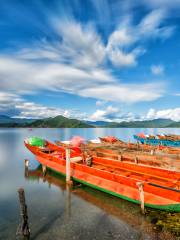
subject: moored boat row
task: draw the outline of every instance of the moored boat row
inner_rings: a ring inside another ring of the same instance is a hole
[[[172,211],[180,211],[180,172],[176,170],[163,169],[163,168],[140,164],[134,162],[120,161],[123,159],[115,159],[102,156],[98,156],[87,150],[87,146],[78,147],[64,142],[61,146],[45,141],[41,144],[32,144],[32,142],[27,139],[25,142],[26,147],[35,155],[37,160],[43,165],[61,174],[66,174],[66,161],[65,150],[67,147],[71,149],[70,160],[70,174],[72,179],[81,183],[122,198],[135,203],[141,203],[141,198],[139,188],[139,183],[143,187],[144,199],[144,204],[149,207]]]
[[[139,142],[143,144],[146,144],[158,146],[158,145],[165,146],[176,147],[180,147],[180,136],[178,135],[167,135],[163,134],[153,135],[146,135],[143,133],[138,134],[134,135],[134,138]]]

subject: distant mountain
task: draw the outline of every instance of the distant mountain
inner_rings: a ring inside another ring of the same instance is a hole
[[[12,122],[12,119],[9,117],[5,115],[0,115],[0,123],[7,123]]]
[[[113,127],[130,128],[162,128],[169,127],[169,125],[174,124],[172,123],[176,123],[175,122],[169,119],[155,119],[153,120],[137,121],[126,122],[116,123],[111,123],[113,124],[109,125],[109,127]]]
[[[9,123],[13,124],[26,123],[30,123],[36,120],[34,119],[19,118],[12,118],[8,116],[4,115],[0,115],[0,124],[9,124]]]
[[[172,127],[175,126],[176,126],[176,122],[173,121],[169,119],[154,119],[154,120],[136,121],[131,121],[129,122],[125,121],[117,123],[118,122],[112,122],[98,121],[94,122],[88,121],[88,124],[98,127],[102,127],[117,128],[159,128],[170,127],[172,123]]]
[[[23,127],[36,128],[40,127],[45,128],[88,128],[92,127],[115,128],[172,128],[179,128],[180,126],[180,122],[176,122],[169,119],[159,119],[140,121],[133,121],[129,122],[125,121],[117,123],[117,122],[95,121],[96,122],[90,121],[83,121],[75,119],[71,119],[61,116],[62,115],[51,118],[41,119],[37,120],[33,119],[30,119],[12,118],[4,115],[0,115],[0,127]]]
[[[180,128],[180,122],[174,122],[170,124],[167,126],[170,128]]]
[[[108,127],[111,123],[112,125],[112,122],[100,121],[83,121],[86,123],[92,125],[96,127]]]
[[[32,127],[53,128],[88,128],[93,127],[93,126],[86,123],[82,121],[74,119],[70,119],[62,116],[55,116],[57,117],[44,119],[38,120],[37,120],[31,123],[26,125],[28,127]]]

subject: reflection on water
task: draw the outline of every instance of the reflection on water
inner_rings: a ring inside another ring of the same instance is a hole
[[[76,186],[72,189],[66,188],[64,179],[50,172],[43,178],[41,171],[32,154],[24,147],[23,142],[24,138],[31,136],[39,136],[51,140],[66,140],[75,135],[80,135],[87,139],[91,139],[106,135],[114,135],[122,139],[127,140],[135,133],[142,131],[142,129],[34,129],[31,132],[26,129],[0,129],[0,224],[0,239],[15,239],[15,235],[19,220],[19,207],[17,189],[22,186],[25,189],[29,215],[29,222],[31,230],[31,239],[88,239],[174,239],[172,235],[164,231],[159,232],[154,229],[155,225],[151,224],[148,217],[143,217],[138,206],[84,186]],[[146,134],[148,132],[154,133],[161,132],[180,133],[180,129],[149,129],[145,129]],[[24,173],[24,158],[30,159],[30,168],[35,170]]]

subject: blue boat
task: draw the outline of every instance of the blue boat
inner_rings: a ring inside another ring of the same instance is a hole
[[[176,140],[160,139],[156,138],[158,137],[153,138],[143,137],[136,135],[134,135],[135,140],[138,140],[136,141],[142,143],[140,144],[145,144],[157,146],[161,145],[162,146],[176,147],[180,147],[180,140]]]

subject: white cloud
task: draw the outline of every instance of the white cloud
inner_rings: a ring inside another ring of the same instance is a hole
[[[13,93],[3,92],[0,91],[0,111],[7,111],[5,110],[14,108],[14,104],[19,103],[23,101],[21,97],[20,97],[16,94]]]
[[[156,119],[160,118],[171,119],[176,121],[180,121],[180,108],[168,109],[160,110],[150,109],[146,115],[147,116],[136,116],[130,112],[126,113],[122,112],[118,107],[109,106],[104,109],[97,109],[90,117],[84,112],[80,112],[76,110],[62,109],[62,108],[46,106],[41,104],[36,103],[27,101],[19,95],[8,92],[0,92],[0,111],[4,113],[8,112],[13,109],[14,115],[13,117],[26,118],[36,118],[34,119],[43,118],[54,117],[60,115],[70,118],[85,120],[100,121],[98,120],[113,122],[111,121],[118,122],[124,121],[143,120]]]
[[[0,56],[0,71],[1,91],[15,91],[20,94],[26,92],[37,92],[41,90],[59,91],[67,93],[70,93],[85,97],[89,97],[107,101],[127,102],[132,103],[142,101],[152,101],[162,96],[164,87],[159,88],[157,83],[151,84],[138,84],[132,85],[122,84],[109,72],[100,68],[94,68],[91,70],[82,69],[60,63],[48,62],[44,62],[21,60],[11,57]]]
[[[19,113],[18,117],[25,118],[36,118],[34,119],[43,118],[54,117],[60,115],[62,115],[66,117],[70,117],[71,115],[69,111],[53,107],[49,107],[39,104],[37,104],[33,102],[24,102],[15,105],[15,109],[19,110],[20,113]]]
[[[58,115],[62,115],[66,117],[70,117],[74,114],[78,116],[75,112],[64,109],[54,107],[50,107],[39,104],[33,102],[29,102],[22,98],[21,96],[7,92],[0,92],[0,111],[7,113],[11,110],[16,114],[12,117],[27,118],[34,118],[36,119],[41,118],[54,117]]]
[[[106,101],[105,101],[100,100],[96,101],[96,106],[101,106],[106,104]]]
[[[173,109],[168,109],[160,110],[150,109],[147,114],[146,118],[149,119],[156,119],[160,118],[169,119],[176,121],[180,121],[180,108],[175,108]]]
[[[33,48],[24,48],[19,50],[15,55],[21,59],[35,60],[40,59],[44,60],[59,61],[61,58],[59,49],[56,47],[50,46],[52,45],[42,43],[40,46],[40,48],[36,46]]]
[[[169,26],[163,25],[163,21],[167,16],[167,12],[163,9],[159,9],[157,10],[153,10],[142,19],[139,24],[133,25],[130,21],[124,20],[119,26],[119,28],[114,31],[109,37],[108,43],[106,48],[107,54],[112,63],[116,66],[122,67],[133,66],[137,65],[137,58],[142,55],[147,51],[141,46],[145,43],[145,41],[157,38],[165,39],[169,37],[174,33],[175,27],[173,26]]]
[[[35,42],[33,46],[20,49],[10,55],[6,54],[0,56],[0,77],[1,91],[22,94],[27,93],[34,94],[44,90],[64,92],[78,95],[84,97],[96,98],[100,101],[111,101],[131,103],[156,100],[162,96],[164,91],[164,85],[159,83],[143,84],[124,84],[114,76],[108,65],[105,64],[108,59],[116,66],[121,67],[133,66],[137,64],[137,59],[140,55],[145,53],[145,49],[141,45],[145,38],[150,39],[155,36],[164,37],[161,33],[168,30],[162,27],[164,16],[161,12],[154,11],[143,18],[141,22],[135,26],[127,21],[122,22],[118,28],[114,32],[110,34],[107,44],[105,45],[100,36],[92,25],[81,25],[73,21],[54,21],[54,27],[60,39],[52,43],[43,40],[39,42]]]
[[[144,101],[152,101],[161,97],[163,93],[163,92],[162,88],[160,84],[148,84],[140,85],[132,84],[126,85],[120,84],[116,83],[118,84],[109,84],[93,87],[95,88],[89,88],[78,91],[80,95],[86,97],[92,97],[97,98],[108,101],[122,102],[127,103],[132,103]]]
[[[64,21],[66,22],[59,21],[55,21],[55,27],[62,40],[60,47],[60,52],[63,58],[67,61],[71,63],[75,66],[82,67],[95,67],[99,65],[100,64],[102,64],[105,58],[105,48],[103,43],[102,42],[100,35],[97,34],[93,26],[92,25],[88,25],[84,26],[79,24],[79,23],[72,21]]]
[[[109,121],[114,119],[119,112],[120,114],[120,110],[117,108],[110,106],[109,106],[104,110],[99,110],[99,109],[94,112],[90,117],[91,120],[94,121],[102,120],[103,121]]]
[[[138,26],[139,35],[142,37],[149,38],[160,38],[164,39],[170,37],[173,33],[175,29],[175,27],[173,26],[168,26],[164,25],[164,27],[162,24],[164,20],[168,15],[168,12],[164,9],[157,9],[152,11],[144,17]]]
[[[151,68],[151,72],[155,75],[162,75],[164,72],[164,66],[162,65],[152,65]]]
[[[130,112],[126,113],[123,113],[119,108],[111,106],[106,107],[108,108],[102,109],[97,109],[89,118],[89,120],[94,121],[101,121],[114,122],[131,121],[135,120],[135,116],[134,114]]]
[[[108,41],[108,45],[112,47],[115,46],[121,46],[121,47],[130,45],[136,41],[136,37],[135,39],[132,33],[132,31],[128,26],[124,25],[123,27],[119,27],[119,29],[115,30],[110,36]]]
[[[152,11],[143,18],[139,23],[135,25],[130,22],[129,18],[125,17],[118,26],[109,36],[106,45],[102,40],[100,34],[98,34],[94,26],[90,24],[83,25],[72,20],[61,20],[57,19],[53,21],[53,26],[56,32],[59,36],[59,40],[50,44],[44,39],[39,43],[36,42],[33,46],[34,47],[21,49],[16,55],[17,56],[24,59],[46,59],[72,65],[75,67],[91,69],[95,67],[101,66],[106,63],[107,60],[110,60],[114,66],[119,67],[135,66],[137,63],[137,58],[146,52],[145,48],[142,46],[145,41],[155,38],[162,38],[162,39],[170,37],[174,31],[174,26],[168,26],[162,23],[167,16],[167,12],[162,9]]]
[[[132,66],[136,65],[136,56],[132,53],[127,53],[120,51],[122,50],[116,49],[114,49],[109,52],[109,57],[112,63],[116,66],[122,66],[120,67],[128,66]]]

